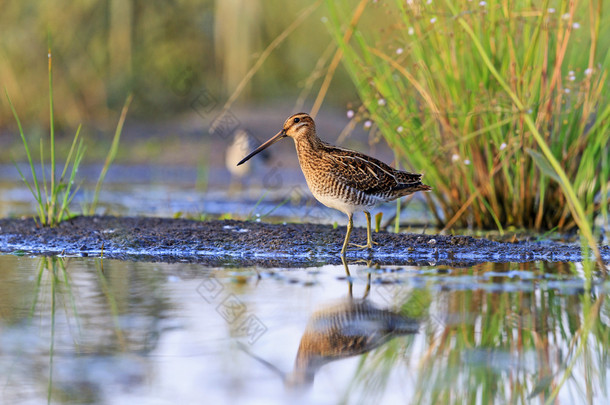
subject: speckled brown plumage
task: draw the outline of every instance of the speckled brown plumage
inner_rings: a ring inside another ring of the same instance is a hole
[[[370,209],[379,203],[390,201],[418,191],[426,191],[432,189],[421,182],[422,175],[395,169],[376,159],[355,151],[334,146],[320,140],[317,135],[314,121],[306,112],[293,115],[286,120],[281,131],[242,160],[241,164],[282,138],[289,136],[294,140],[300,165],[310,190],[316,199],[327,206],[341,211],[348,215],[348,229],[341,253],[345,254],[353,223],[353,212],[364,211],[367,221],[367,245],[358,247],[372,248],[373,242],[371,236]]]

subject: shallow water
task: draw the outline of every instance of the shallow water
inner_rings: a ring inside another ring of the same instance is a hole
[[[268,221],[301,221],[306,217],[308,222],[331,224],[335,222],[345,225],[348,219],[343,213],[325,207],[316,201],[308,190],[299,168],[289,168],[263,167],[242,181],[232,180],[227,169],[211,167],[203,174],[193,167],[151,166],[125,166],[115,165],[110,167],[99,198],[97,214],[125,216],[147,216],[201,218],[219,217],[239,219],[252,218],[263,218]],[[30,216],[36,212],[35,200],[27,187],[21,180],[14,165],[0,165],[0,218],[9,217]],[[81,213],[86,205],[90,204],[93,198],[96,178],[100,170],[99,166],[84,166],[79,169],[79,188],[71,205],[71,213],[76,214]],[[417,225],[435,222],[426,210],[424,201],[418,197],[409,203],[409,210],[401,210],[401,221]],[[396,203],[390,203],[378,206],[374,212],[384,212],[384,220],[395,215]],[[354,219],[356,226],[366,226],[364,215],[356,215]],[[22,172],[29,176],[29,167],[21,165]]]
[[[379,266],[374,263],[348,263],[349,278],[343,265],[290,269],[206,267],[194,264],[170,264],[77,258],[0,256],[0,404],[65,403],[160,404],[173,403],[295,403],[312,404],[365,403],[543,403],[556,397],[563,403],[608,403],[610,323],[609,282],[586,283],[585,270],[580,263],[488,263],[465,268],[442,266]],[[194,169],[112,166],[100,198],[100,213],[119,215],[173,216],[226,215],[237,217],[259,216],[276,221],[307,218],[307,222],[345,224],[344,215],[313,202],[298,170],[264,171],[236,191],[229,187],[229,173],[215,168],[203,176]],[[34,213],[31,194],[14,174],[14,167],[0,167],[0,218]],[[424,217],[416,199],[401,215],[402,222],[416,222]],[[74,201],[74,212],[91,199],[91,184],[84,184]],[[84,178],[95,178],[100,168],[82,168]],[[390,216],[396,206],[390,203],[379,210]],[[357,225],[363,225],[364,216],[356,216]]]
[[[610,327],[609,282],[594,281],[589,292],[580,263],[525,263],[483,264],[468,268],[376,266],[372,263],[349,263],[350,278],[343,265],[301,269],[207,268],[199,265],[128,262],[87,258],[23,257],[0,255],[0,403],[110,403],[114,404],[217,403],[361,403],[507,403],[546,402],[556,389],[560,403],[607,403]],[[301,361],[295,366],[298,351]],[[315,378],[309,385],[306,376]]]

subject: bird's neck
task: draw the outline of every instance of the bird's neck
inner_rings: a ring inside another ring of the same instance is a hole
[[[295,139],[295,145],[299,158],[302,156],[307,156],[312,154],[316,154],[323,146],[323,142],[320,140],[315,132],[311,132],[305,135]]]

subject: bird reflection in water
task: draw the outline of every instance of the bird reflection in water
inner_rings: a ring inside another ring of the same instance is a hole
[[[313,384],[315,375],[322,366],[334,361],[363,354],[380,346],[398,336],[417,333],[419,326],[419,321],[389,310],[380,308],[368,300],[368,294],[370,290],[370,272],[366,289],[363,298],[353,298],[352,293],[352,284],[348,266],[344,259],[343,263],[348,276],[349,292],[347,297],[327,304],[315,311],[310,317],[300,342],[293,370],[287,375],[270,363],[252,354],[244,346],[242,349],[281,376],[286,386],[292,388],[308,388]]]

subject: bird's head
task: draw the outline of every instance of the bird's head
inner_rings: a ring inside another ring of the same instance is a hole
[[[308,114],[304,113],[298,113],[289,117],[284,123],[282,131],[280,133],[284,132],[284,136],[288,136],[296,140],[297,139],[303,136],[307,136],[309,133],[314,132],[315,134],[315,124],[313,119]]]
[[[289,117],[284,123],[282,130],[275,135],[252,152],[238,163],[239,166],[244,163],[254,156],[281,139],[288,136],[297,141],[302,138],[315,133],[315,124],[313,119],[306,113],[298,113]]]

